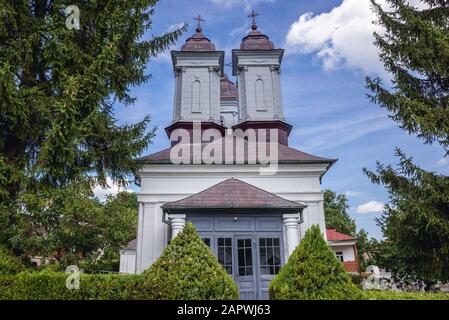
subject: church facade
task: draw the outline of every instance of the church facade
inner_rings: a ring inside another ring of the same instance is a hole
[[[321,180],[336,160],[319,157],[291,148],[287,143],[292,127],[284,117],[281,87],[281,68],[284,49],[276,49],[270,39],[258,30],[254,21],[251,30],[242,40],[240,48],[232,51],[232,74],[237,80],[235,85],[224,72],[224,52],[217,50],[212,42],[203,33],[200,25],[179,51],[172,51],[175,87],[172,124],[165,130],[171,141],[171,148],[137,159],[144,165],[138,174],[141,189],[138,194],[139,210],[137,237],[121,254],[121,273],[141,273],[155,262],[169,242],[181,231],[186,222],[192,222],[207,245],[239,286],[242,299],[268,299],[268,285],[298,244],[308,228],[317,223],[326,237]],[[267,173],[262,170],[270,165],[262,161],[261,150],[265,153],[268,149],[276,163],[275,170]],[[220,147],[213,149],[213,161],[196,156],[206,153],[210,154],[210,144],[218,142]],[[230,154],[223,162],[217,161],[216,155]],[[222,143],[228,138],[235,143],[230,148]],[[258,144],[253,149],[250,137],[255,137]],[[261,147],[261,141],[269,148]],[[199,135],[199,141],[192,138]],[[237,130],[241,135],[233,135]]]

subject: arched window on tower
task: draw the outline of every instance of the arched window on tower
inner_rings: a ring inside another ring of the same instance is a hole
[[[262,78],[260,78],[256,80],[255,85],[255,90],[256,110],[258,111],[265,111],[267,110],[265,101],[265,97],[264,82]]]
[[[200,104],[201,96],[201,83],[199,80],[195,80],[193,83],[192,88],[192,112],[195,113],[200,113],[201,111],[201,102]]]

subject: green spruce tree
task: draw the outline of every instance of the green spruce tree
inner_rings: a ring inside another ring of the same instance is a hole
[[[392,75],[392,86],[387,86],[379,79],[367,78],[367,86],[371,92],[369,96],[373,102],[389,111],[391,119],[399,123],[400,128],[430,144],[439,143],[448,154],[449,148],[449,2],[445,0],[422,0],[425,9],[417,9],[404,0],[387,0],[388,9],[373,1],[379,24],[385,28],[385,34],[375,34],[375,44],[380,48],[380,57],[386,69]],[[431,281],[449,279],[449,182],[449,178],[443,175],[423,170],[397,148],[396,154],[399,158],[398,169],[378,163],[376,172],[364,171],[374,183],[385,185],[389,193],[390,203],[378,221],[385,235],[394,247],[389,250],[395,253],[395,262],[391,266],[395,272]]]
[[[0,0],[0,204],[15,201],[20,192],[47,187],[59,187],[75,181],[77,177],[84,175],[94,176],[96,180],[104,184],[108,175],[122,183],[126,182],[126,177],[139,167],[133,158],[139,155],[150,143],[154,130],[148,128],[150,119],[147,115],[142,121],[135,124],[119,125],[114,116],[114,107],[118,102],[129,107],[135,100],[129,93],[130,87],[145,83],[151,76],[145,72],[148,61],[174,43],[184,29],[166,33],[159,36],[149,36],[152,25],[152,17],[157,0],[113,1],[70,1],[79,8],[79,29],[67,28],[64,11],[67,7],[67,1],[23,0],[16,1]]]

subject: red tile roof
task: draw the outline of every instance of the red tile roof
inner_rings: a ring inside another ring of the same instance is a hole
[[[338,160],[334,159],[329,159],[316,156],[309,154],[282,144],[278,144],[278,162],[281,163],[313,162],[318,163],[325,163],[332,164]],[[157,164],[162,163],[171,163],[170,157],[171,148],[166,149],[150,155],[139,158],[136,160],[148,163],[153,163]],[[248,147],[246,142],[245,142],[243,150],[236,151],[234,146],[234,151],[233,158],[235,163],[237,156],[242,156],[243,152],[244,163],[247,164],[248,162]],[[267,146],[267,152],[269,155],[269,146]],[[203,149],[206,144],[203,144],[202,147]],[[257,158],[257,163],[261,163],[260,162]],[[223,159],[225,155],[223,151]]]
[[[352,240],[356,240],[356,238],[352,236],[341,233],[336,231],[336,229],[326,229],[326,232],[328,241],[337,241]]]
[[[228,179],[198,193],[181,200],[164,204],[162,207],[165,210],[185,208],[189,208],[193,209],[198,208],[244,208],[248,209],[253,208],[280,208],[301,209],[305,207],[303,204],[285,199],[274,194],[261,189],[257,187],[237,179]]]

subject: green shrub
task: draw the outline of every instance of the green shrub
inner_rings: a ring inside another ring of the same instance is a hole
[[[381,291],[370,290],[363,292],[363,299],[366,300],[449,300],[449,294],[445,293],[427,293],[405,292]]]
[[[359,274],[349,274],[350,277],[353,284],[359,287],[361,287],[362,283],[362,276]]]
[[[136,275],[90,275],[82,274],[80,278],[80,288],[71,290],[66,288],[66,281],[68,274],[60,272],[45,271],[41,272],[25,272],[15,275],[0,275],[0,300],[124,300],[147,299],[145,292],[141,287],[141,277]]]
[[[5,274],[16,274],[21,272],[25,270],[26,269],[22,261],[6,248],[4,246],[0,245],[0,275]]]
[[[214,300],[235,299],[239,299],[238,288],[232,278],[228,275],[209,249],[200,238],[192,224],[188,223],[183,230],[165,249],[161,257],[147,270],[143,273],[144,283],[144,288],[153,299],[180,300],[178,299],[194,300],[201,299]]]
[[[302,240],[280,272],[272,281],[269,286],[270,298],[276,300],[336,300],[357,299],[361,299],[361,291],[352,284],[351,279],[333,253],[324,239],[318,226],[312,226],[306,233]]]
[[[79,268],[83,270],[84,273],[92,274],[108,272],[118,272],[119,270],[120,263],[120,259],[107,259],[103,260],[94,261],[90,260],[83,260],[78,263]]]

